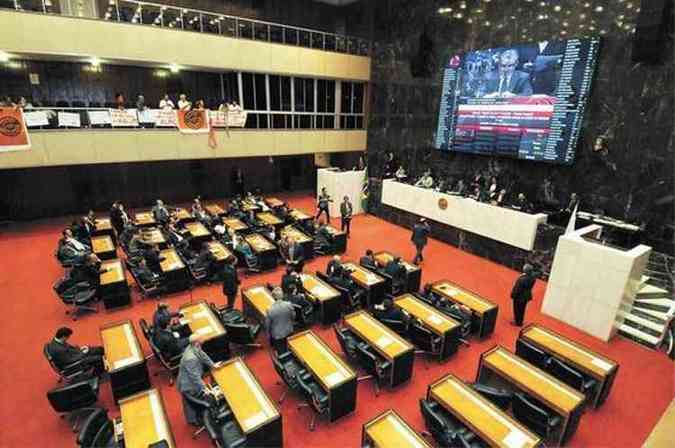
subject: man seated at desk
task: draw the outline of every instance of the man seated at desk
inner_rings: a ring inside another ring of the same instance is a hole
[[[128,221],[123,227],[119,236],[119,240],[121,245],[129,250],[129,245],[134,235],[138,235],[138,228],[134,225],[132,221]]]
[[[193,201],[191,208],[191,212],[192,216],[205,225],[210,224],[210,220],[209,216],[206,212],[202,206],[200,199],[197,196]]]
[[[191,340],[187,337],[181,337],[180,334],[172,329],[170,323],[170,319],[160,319],[155,325],[152,335],[153,342],[162,354],[169,359],[182,354],[189,344]]]
[[[152,271],[147,265],[145,258],[140,258],[136,266],[131,266],[131,270],[132,270],[135,277],[144,287],[150,287],[154,285],[158,282],[160,278],[159,274]]]
[[[532,207],[528,200],[527,199],[524,193],[519,193],[517,198],[516,201],[511,205],[514,209],[522,211],[526,213],[530,213],[532,211]]]
[[[178,229],[177,224],[175,218],[171,218],[167,227],[165,231],[165,235],[168,242],[175,247],[178,251],[182,253],[188,251],[190,246],[189,243],[189,239],[190,237],[188,232],[184,232]]]
[[[160,224],[165,225],[169,222],[170,214],[168,210],[165,206],[162,200],[157,199],[155,206],[152,209],[152,213],[155,220]]]
[[[71,272],[71,277],[76,283],[85,282],[92,288],[98,288],[100,284],[100,274],[106,272],[107,270],[101,268],[101,261],[96,254],[90,254],[85,257],[85,262],[74,267]]]
[[[195,426],[199,426],[201,420],[199,414],[201,410],[194,406],[185,396],[209,402],[214,399],[211,391],[203,380],[204,373],[217,367],[217,366],[205,352],[201,349],[201,341],[196,337],[185,349],[181,358],[177,381],[177,387],[182,396],[184,414],[188,424]]]
[[[149,249],[149,246],[145,243],[140,234],[136,233],[131,236],[129,241],[126,247],[126,252],[130,257],[134,257],[143,255],[145,251]]]
[[[431,177],[431,172],[430,170],[426,170],[422,176],[415,184],[416,187],[420,187],[430,189],[432,188],[434,184],[434,180],[432,176]]]
[[[242,254],[246,261],[247,266],[251,267],[257,265],[258,261],[257,257],[254,253],[251,247],[247,241],[242,237],[235,233],[233,236],[233,244],[234,250]]]
[[[350,277],[350,271],[344,267],[339,256],[335,255],[332,260],[328,263],[326,271],[330,283],[347,290],[354,294],[358,293],[358,288],[354,282]]]
[[[285,247],[282,254],[285,259],[285,263],[297,271],[302,271],[304,263],[305,257],[304,251],[302,246],[294,239],[285,234],[285,241],[284,245]]]
[[[404,182],[407,178],[408,177],[404,167],[400,165],[394,175],[395,179],[399,182]]]
[[[252,228],[256,228],[261,226],[261,223],[257,220],[256,216],[256,212],[254,209],[250,209],[249,211],[245,213],[243,220],[245,224]]]
[[[175,319],[181,316],[181,313],[177,311],[175,312],[171,311],[168,304],[165,302],[158,302],[156,311],[153,315],[153,326],[157,328],[161,327],[163,323],[171,324],[173,319]]]
[[[463,179],[459,179],[457,183],[451,193],[456,194],[454,195],[465,196],[467,193],[467,187]]]
[[[56,332],[54,337],[47,346],[47,351],[51,357],[56,367],[61,370],[65,370],[69,366],[79,361],[85,367],[89,367],[93,368],[93,373],[97,376],[103,373],[104,369],[104,365],[103,361],[104,351],[103,347],[93,346],[85,346],[79,347],[68,343],[69,338],[73,335],[73,330],[67,327],[61,327]]]
[[[301,289],[302,287],[302,281],[299,275],[291,266],[287,266],[286,271],[281,280],[281,288],[284,294],[290,294],[291,288],[292,286],[296,286],[296,288]]]
[[[394,306],[393,301],[389,298],[385,298],[380,305],[375,305],[374,308],[373,315],[379,320],[401,321],[401,322],[405,321],[406,317],[404,313],[397,307]]]
[[[327,253],[331,251],[332,245],[332,236],[329,230],[327,225],[321,220],[320,220],[314,224],[314,246],[316,250],[320,253]]]
[[[376,270],[378,269],[376,260],[373,252],[371,249],[367,249],[365,255],[360,258],[360,265],[368,269],[372,270]]]
[[[165,258],[161,256],[159,246],[155,244],[156,245],[150,246],[143,251],[143,257],[147,263],[147,266],[154,272],[158,274],[162,272],[161,263]]]
[[[295,318],[296,322],[303,322],[305,312],[311,313],[310,309],[313,309],[313,304],[307,300],[305,296],[298,287],[297,284],[291,284],[289,292],[286,296],[286,300],[293,305],[295,311]]]
[[[393,285],[392,285],[395,289],[400,290],[404,288],[406,281],[406,277],[407,271],[404,265],[403,265],[399,256],[396,256],[390,261],[386,264],[384,271],[387,275],[391,277]]]

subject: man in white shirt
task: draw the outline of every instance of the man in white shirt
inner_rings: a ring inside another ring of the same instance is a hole
[[[179,97],[178,105],[178,109],[182,111],[189,111],[191,108],[192,103],[188,101],[186,95],[182,93]]]
[[[165,94],[163,98],[160,100],[159,105],[159,109],[164,110],[170,110],[175,109],[175,106],[173,102],[170,98],[168,94]]]
[[[427,170],[421,178],[416,182],[415,186],[419,187],[428,188],[432,188],[434,183],[430,170]]]

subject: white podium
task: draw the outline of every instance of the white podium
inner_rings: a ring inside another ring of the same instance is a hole
[[[348,196],[353,206],[353,215],[361,214],[363,211],[361,201],[361,193],[363,185],[365,181],[365,170],[359,171],[339,171],[334,168],[317,169],[317,199],[322,188],[325,187],[327,192],[333,201],[330,205],[330,211],[331,217],[340,217],[340,205],[344,196]]]
[[[599,236],[602,227],[598,225],[591,225],[559,238],[552,268],[542,306],[542,312],[575,327],[604,341],[608,341],[612,337],[623,322],[620,311],[628,311],[632,306],[652,249],[644,244],[629,250],[607,246],[592,238]]]

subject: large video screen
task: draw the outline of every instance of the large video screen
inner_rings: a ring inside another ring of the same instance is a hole
[[[548,41],[475,51],[449,57],[445,64],[436,141],[436,148],[448,151],[507,156],[530,160],[569,164],[573,162],[585,107],[588,99],[600,42],[598,38]]]

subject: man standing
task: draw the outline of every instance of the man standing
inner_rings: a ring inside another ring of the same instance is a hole
[[[318,221],[322,213],[325,213],[329,224],[330,220],[329,203],[333,202],[327,192],[325,187],[323,187],[318,198],[317,207],[317,214],[315,219]]]
[[[227,299],[227,308],[231,310],[234,306],[240,282],[236,268],[234,257],[229,257],[225,262],[223,270],[223,293]]]
[[[349,237],[350,231],[350,225],[353,211],[353,207],[350,201],[348,196],[344,196],[343,201],[340,206],[341,218],[341,230],[344,231],[346,230],[347,237]]]
[[[155,205],[152,209],[152,213],[155,220],[162,225],[168,224],[170,215],[168,210],[165,206],[162,200],[157,200]]]
[[[523,267],[523,272],[516,281],[512,289],[511,296],[513,303],[514,320],[511,324],[518,326],[522,326],[527,303],[532,300],[532,289],[535,283],[536,279],[532,265],[526,263]]]
[[[210,395],[210,391],[203,380],[203,376],[206,369],[212,369],[217,366],[206,353],[202,350],[200,339],[195,339],[185,349],[181,358],[177,380],[177,387],[182,396],[184,413],[187,423],[194,426],[199,426],[200,422],[199,411],[186,397],[187,396],[200,400],[208,401]]]
[[[416,250],[416,254],[413,260],[413,264],[417,265],[419,262],[424,260],[423,255],[423,250],[427,242],[428,236],[430,232],[430,227],[427,222],[425,218],[420,218],[419,222],[414,225],[413,227],[411,240],[415,246]]]
[[[293,332],[293,322],[295,311],[292,304],[284,300],[276,300],[268,310],[265,320],[266,326],[270,339],[271,347],[279,354],[287,352],[286,338]]]

